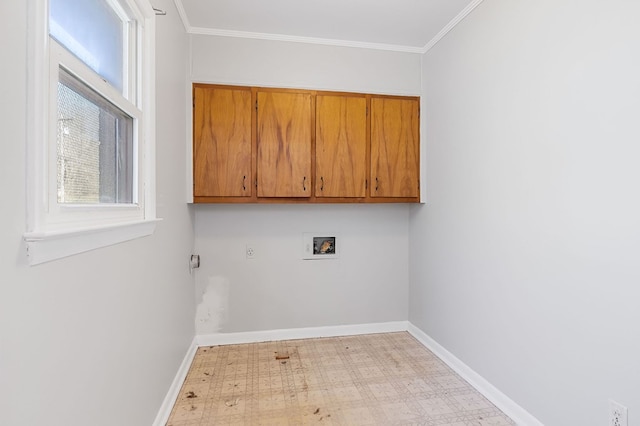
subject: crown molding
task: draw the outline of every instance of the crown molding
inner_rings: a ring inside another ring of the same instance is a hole
[[[174,3],[181,19],[186,32],[189,33],[189,30],[191,27],[186,11],[182,2],[182,0],[174,0]]]
[[[435,36],[421,49],[421,53],[426,53],[432,48],[447,34],[456,26],[478,6],[484,0],[474,0],[454,18]]]
[[[378,43],[363,42],[348,40],[283,35],[281,34],[252,32],[231,30],[216,29],[191,26],[183,4],[181,0],[174,0],[175,5],[187,33],[197,35],[204,35],[224,37],[278,41],[313,44],[344,47],[379,50],[424,54],[434,46],[460,22],[476,8],[484,0],[473,0],[454,18],[423,47]]]
[[[301,43],[334,46],[357,48],[392,51],[408,53],[422,53],[423,48],[411,46],[377,43],[363,42],[347,40],[331,39],[311,37],[293,36],[269,33],[262,33],[230,30],[214,29],[198,27],[191,27],[186,31],[191,34],[216,36],[237,38],[241,38]]]

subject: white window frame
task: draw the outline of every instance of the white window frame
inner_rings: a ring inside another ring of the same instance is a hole
[[[120,93],[49,36],[49,0],[28,0],[30,21],[28,54],[29,64],[27,151],[27,230],[24,235],[29,265],[34,265],[153,234],[157,222],[155,196],[155,15],[149,0],[117,0],[126,4],[137,22],[134,46],[125,47],[125,69],[130,70],[124,80],[124,93]],[[134,176],[134,204],[99,204],[94,205],[58,204],[56,170],[57,84],[60,65],[66,69],[105,98],[134,118],[134,159],[138,169]],[[127,64],[137,64],[133,68]]]

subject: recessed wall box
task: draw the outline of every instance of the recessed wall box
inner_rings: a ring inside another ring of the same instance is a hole
[[[334,259],[339,257],[339,247],[340,241],[335,232],[315,232],[311,233],[303,233],[303,259],[311,260],[330,259]]]

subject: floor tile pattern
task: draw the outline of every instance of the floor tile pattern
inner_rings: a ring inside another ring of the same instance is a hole
[[[295,340],[199,348],[166,426],[227,425],[408,425],[497,426],[514,425],[512,421],[408,333],[400,332],[356,336]]]

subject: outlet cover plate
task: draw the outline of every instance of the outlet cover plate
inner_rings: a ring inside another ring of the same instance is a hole
[[[628,426],[628,411],[626,407],[615,401],[610,399],[609,402],[609,426]]]

